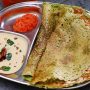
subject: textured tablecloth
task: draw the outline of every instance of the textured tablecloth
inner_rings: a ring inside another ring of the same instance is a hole
[[[19,84],[6,80],[0,78],[0,90],[43,90],[45,89],[40,89],[32,87],[29,87]],[[49,1],[53,2],[57,2],[66,4],[70,4],[74,5],[83,6],[81,7],[88,9],[86,10],[90,10],[90,0],[45,0],[43,1],[47,1],[51,2]],[[78,89],[74,89],[77,90],[90,90],[90,84],[86,86]],[[0,6],[2,6],[2,5],[0,2]],[[0,7],[0,8],[1,10],[2,7]],[[39,0],[41,1],[43,0]]]

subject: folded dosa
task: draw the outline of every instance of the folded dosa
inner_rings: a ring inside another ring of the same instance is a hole
[[[30,76],[31,78],[33,76],[37,66],[37,64],[43,54],[44,50],[45,52],[45,46],[46,48],[47,41],[49,38],[51,34],[54,29],[54,22],[55,24],[53,17],[52,12],[53,14],[52,10],[51,5],[47,3],[48,4],[44,4],[43,6],[43,10],[42,23],[41,27],[37,36],[36,39],[34,46],[31,52],[30,57],[26,66],[24,70],[23,75],[23,76],[26,78],[24,79],[31,80]]]
[[[66,6],[59,9],[61,9],[60,12],[61,12],[57,21],[58,23],[55,30],[52,33],[47,43],[45,51],[42,56],[37,66],[37,68],[34,74],[33,78],[31,82],[34,85],[39,85],[43,87],[54,88],[66,87],[71,86],[75,84],[84,82],[85,81],[90,80],[90,43],[90,15],[83,9],[79,7],[73,6],[68,6],[68,5]]]

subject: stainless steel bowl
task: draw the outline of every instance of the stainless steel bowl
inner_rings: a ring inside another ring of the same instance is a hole
[[[20,76],[27,62],[30,52],[30,48],[31,42],[30,41],[25,35],[13,32],[9,31],[7,31],[4,29],[0,29],[0,33],[5,33],[14,35],[19,36],[23,38],[27,41],[28,45],[27,52],[25,57],[24,62],[21,68],[16,72],[14,73],[18,76],[17,77],[13,79],[14,78],[9,79],[11,78],[8,78],[8,74],[6,75],[2,75],[4,74],[0,75],[0,77],[10,80],[12,80],[13,81],[17,79],[18,82],[20,78]]]

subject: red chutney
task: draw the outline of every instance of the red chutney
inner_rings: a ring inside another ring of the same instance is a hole
[[[6,7],[16,3],[24,2],[29,1],[37,1],[35,0],[2,0],[4,7]]]
[[[32,30],[36,27],[38,23],[38,19],[36,15],[30,14],[26,14],[21,17],[17,19],[16,20],[13,26],[14,31],[19,32],[27,32]]]

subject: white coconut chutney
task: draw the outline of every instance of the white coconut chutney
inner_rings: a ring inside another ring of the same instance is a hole
[[[24,37],[14,34],[1,32],[0,35],[0,73],[5,74],[9,74],[17,72],[22,66],[24,62],[27,52],[28,48],[28,42]]]

